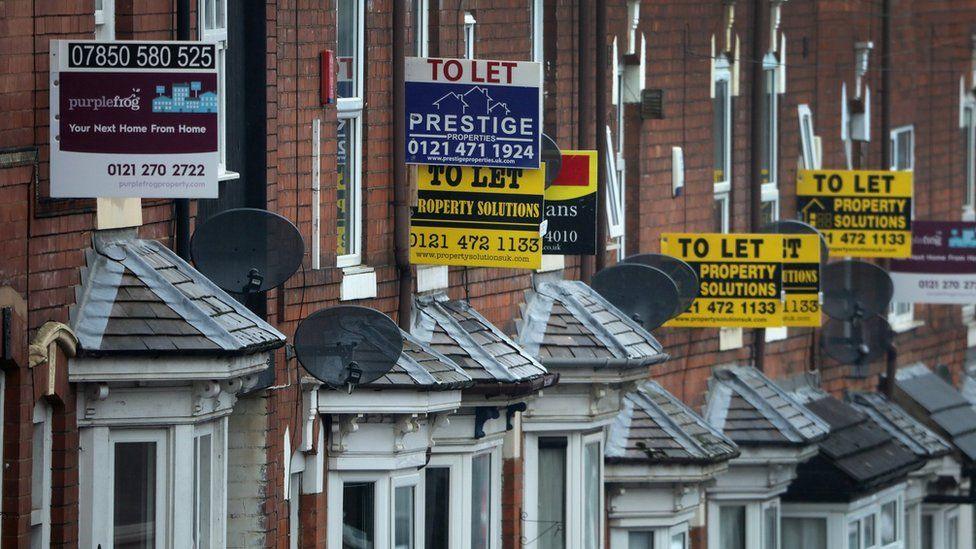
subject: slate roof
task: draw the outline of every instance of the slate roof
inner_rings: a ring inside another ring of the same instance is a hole
[[[711,379],[706,407],[705,418],[738,445],[767,446],[801,446],[810,444],[824,438],[829,431],[829,426],[766,376],[753,367],[732,366],[715,370]]]
[[[784,496],[786,501],[849,501],[899,481],[908,473],[923,466],[925,462],[868,415],[852,406],[816,389],[793,393],[807,400],[806,406],[830,426],[830,434],[820,442],[818,455],[806,462],[798,465],[797,476]]]
[[[537,361],[466,302],[450,300],[443,293],[417,297],[415,304],[415,317],[412,330],[418,340],[427,344],[434,350],[444,355],[460,367],[476,384],[515,383],[537,380],[545,384],[551,384],[555,378]]]
[[[401,330],[403,338],[403,351],[395,366],[386,374],[372,383],[362,386],[368,388],[421,388],[429,390],[450,390],[459,389],[473,385],[472,378],[450,359],[420,341],[412,335]]]
[[[76,304],[71,311],[71,326],[79,338],[81,353],[91,355],[132,354],[200,354],[209,355],[248,354],[280,347],[286,343],[285,336],[224,291],[159,242],[135,238],[135,230],[98,231],[93,238],[94,246],[86,251],[86,267],[82,268],[80,285],[76,289]]]
[[[966,400],[958,390],[930,370],[923,363],[900,369],[896,376],[897,388],[924,410],[929,419],[942,430],[956,448],[971,460],[976,460],[976,410],[970,402]]]
[[[542,282],[528,300],[519,328],[519,343],[530,353],[537,357],[545,364],[551,362],[577,361],[581,364],[602,362],[608,359],[634,360],[633,366],[647,366],[665,361],[668,357],[660,343],[645,329],[607,301],[584,282],[564,280],[562,281]]]
[[[738,455],[737,446],[730,440],[654,381],[647,381],[636,390],[626,395],[620,412],[615,418],[609,429],[605,455],[608,462],[626,462],[633,461],[660,464],[681,464],[686,463],[707,464],[730,460]]]
[[[892,436],[917,456],[928,459],[942,456],[950,452],[952,448],[950,443],[911,417],[909,413],[880,393],[852,392],[846,396],[852,405],[859,410],[865,413]]]

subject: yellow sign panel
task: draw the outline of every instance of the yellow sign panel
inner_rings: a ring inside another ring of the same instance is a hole
[[[899,171],[801,170],[798,176],[797,192],[798,208],[802,220],[822,231],[827,241],[832,256],[908,258],[911,254],[911,220],[913,189],[913,177],[911,172]]]
[[[419,264],[536,269],[541,268],[542,242],[539,229],[544,218],[544,163],[541,170],[505,168],[418,165],[418,200],[411,212],[410,261]]]
[[[662,253],[685,260],[695,270],[699,278],[700,294],[688,311],[669,321],[665,326],[682,327],[745,327],[758,328],[783,326],[782,269],[784,250],[784,236],[772,234],[717,234],[671,233],[662,235]]]
[[[822,321],[820,307],[820,269],[821,241],[819,235],[783,235],[783,261],[782,284],[785,295],[785,301],[783,309],[783,326],[792,327],[820,327]]]

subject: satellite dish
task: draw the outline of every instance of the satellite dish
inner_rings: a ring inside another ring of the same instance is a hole
[[[888,273],[883,269],[873,264],[858,260],[846,260],[832,263],[823,268],[822,283],[824,299],[823,310],[830,317],[841,320],[847,320],[857,317],[864,318],[879,314],[887,310],[893,294],[893,283]]]
[[[827,355],[844,364],[855,365],[866,365],[883,356],[890,346],[893,335],[888,322],[878,314],[867,318],[849,321],[829,320],[824,324],[821,339],[821,347]]]
[[[545,186],[547,189],[558,176],[561,170],[562,156],[560,149],[553,139],[543,132],[542,137],[542,148],[541,159],[546,163]]]
[[[294,338],[295,352],[300,363],[314,377],[334,388],[347,387],[351,390],[355,386],[373,382],[388,372],[396,363],[402,353],[403,343],[400,329],[389,317],[373,309],[357,306],[338,306],[317,311],[302,321],[297,328]]]
[[[300,268],[304,252],[304,241],[297,227],[287,219],[279,215],[265,210],[249,208],[238,208],[224,211],[212,217],[195,230],[191,243],[191,255],[196,268],[221,288],[228,292],[242,294],[262,292],[281,285]]]
[[[678,291],[679,300],[678,309],[674,316],[686,312],[699,294],[700,286],[698,277],[694,269],[686,262],[678,258],[666,255],[650,253],[630,256],[622,262],[650,266],[662,271],[675,283]]]
[[[764,226],[761,230],[762,233],[773,234],[782,234],[786,235],[797,234],[801,235],[814,234],[819,237],[821,245],[821,263],[826,263],[829,256],[829,249],[826,240],[821,232],[814,227],[804,222],[797,220],[778,220]]]
[[[679,293],[675,282],[663,271],[654,267],[632,263],[623,263],[599,271],[593,276],[591,287],[608,301],[641,325],[647,330],[655,329],[674,316],[679,313]]]

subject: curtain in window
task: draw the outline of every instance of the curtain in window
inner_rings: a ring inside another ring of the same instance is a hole
[[[827,549],[827,526],[826,519],[814,518],[782,518],[782,525],[783,547],[793,549]]]
[[[745,526],[746,528],[745,519],[746,510],[745,506],[721,506],[720,511],[720,547],[723,549],[746,549],[745,540],[746,535]]]
[[[538,464],[538,507],[536,511],[537,521],[537,542],[539,549],[565,549],[565,510],[566,488],[566,438],[543,438],[539,441]]]

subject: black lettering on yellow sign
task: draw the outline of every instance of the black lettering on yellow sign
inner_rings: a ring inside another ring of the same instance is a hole
[[[668,322],[666,326],[689,327],[774,327],[783,325],[783,269],[784,241],[782,235],[752,234],[676,234],[662,235],[662,252],[685,260],[699,274],[700,294],[688,311]]]
[[[784,235],[782,286],[785,296],[783,311],[783,326],[792,327],[817,327],[821,326],[820,301],[820,265],[821,241],[819,235]]]
[[[538,269],[541,265],[542,243],[540,228],[544,213],[544,168],[537,170],[449,166],[418,166],[418,198],[411,212],[411,230],[410,253],[412,263],[425,264]]]
[[[818,229],[824,234],[832,255],[864,257],[909,257],[911,249],[911,221],[913,186],[912,172],[902,171],[800,170],[797,188],[798,211],[802,219]]]

